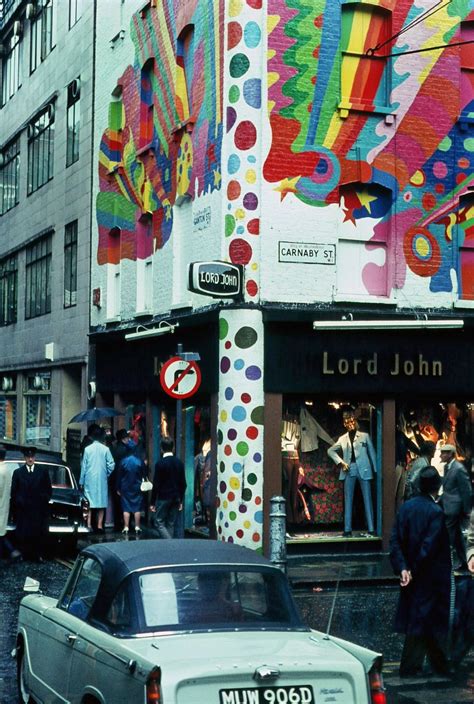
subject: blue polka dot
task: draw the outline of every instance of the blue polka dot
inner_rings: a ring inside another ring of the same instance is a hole
[[[262,458],[262,457],[260,453],[255,453],[253,456],[253,460],[256,462],[260,462]]]
[[[244,29],[244,39],[245,43],[248,48],[255,48],[259,45],[261,37],[261,33],[259,25],[255,22],[252,21],[247,23]]]
[[[242,464],[238,462],[234,462],[232,467],[233,471],[238,474],[242,472],[243,468]]]
[[[263,523],[263,511],[259,510],[261,511],[257,511],[254,515],[254,518],[257,523]]]
[[[220,511],[219,514],[219,519],[222,520],[224,516],[224,515],[223,511]]]
[[[245,232],[245,228],[242,226],[238,226],[236,229],[236,233],[241,234],[243,234]]]
[[[234,395],[234,391],[231,387],[227,387],[224,392],[225,398],[226,400],[230,400],[232,399]]]
[[[240,166],[240,159],[238,155],[237,154],[233,154],[229,157],[228,162],[228,171],[230,174],[234,174],[239,170]]]
[[[244,407],[240,406],[235,406],[237,407],[234,407],[231,414],[233,420],[240,422],[246,419],[247,415],[247,413]]]
[[[256,157],[253,155],[249,155],[247,159],[248,163],[255,163],[256,161]]]
[[[237,370],[241,370],[245,365],[245,363],[243,359],[236,359],[234,363],[234,368]]]
[[[257,109],[261,107],[261,84],[260,79],[249,79],[244,83],[243,92],[244,98],[246,103],[251,107],[257,108]]]

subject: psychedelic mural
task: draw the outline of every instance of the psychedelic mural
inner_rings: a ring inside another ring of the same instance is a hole
[[[173,206],[179,198],[185,197],[193,199],[220,188],[221,181],[222,105],[222,73],[223,51],[220,27],[223,21],[223,1],[207,3],[205,7],[196,1],[169,0],[132,15],[131,34],[135,49],[134,64],[129,65],[119,80],[109,107],[109,121],[100,144],[99,171],[100,191],[97,198],[97,216],[99,232],[98,264],[117,264],[122,257],[133,260],[147,258],[169,240],[173,226]],[[119,231],[120,239],[114,236]]]
[[[474,299],[473,203],[472,199],[474,147],[473,128],[474,91],[473,87],[474,51],[472,45],[448,47],[450,43],[472,40],[474,33],[474,9],[472,0],[434,1],[430,0],[368,0],[364,2],[317,0],[268,0],[268,112],[272,136],[263,176],[283,201],[290,195],[307,205],[322,208],[334,203],[341,207],[344,222],[351,222],[357,230],[374,234],[365,245],[366,250],[375,249],[382,240],[385,248],[382,264],[365,264],[362,277],[367,295],[380,294],[382,278],[388,282],[388,292],[405,286],[407,275],[429,279],[430,292],[452,292],[466,299]]]

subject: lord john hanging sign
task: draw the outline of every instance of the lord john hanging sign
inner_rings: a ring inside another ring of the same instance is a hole
[[[190,264],[189,269],[189,276],[188,289],[193,292],[217,298],[237,298],[242,295],[243,279],[243,268],[242,266],[220,261],[211,261],[207,262],[195,262]]]

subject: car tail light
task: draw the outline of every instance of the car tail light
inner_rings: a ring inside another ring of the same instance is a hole
[[[81,501],[82,514],[84,521],[86,521],[88,517],[89,509],[89,502],[87,499],[83,498]]]
[[[370,699],[371,704],[387,704],[386,694],[382,674],[377,664],[369,671],[369,685],[371,698]]]
[[[146,687],[146,704],[157,704],[162,703],[161,688],[161,669],[157,667],[150,672],[147,682]]]

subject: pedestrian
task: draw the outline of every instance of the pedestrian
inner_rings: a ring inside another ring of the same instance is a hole
[[[472,508],[470,516],[470,521],[468,530],[467,535],[467,562],[468,568],[471,573],[474,573],[474,508]]]
[[[142,531],[140,526],[141,520],[141,512],[144,506],[143,494],[141,491],[141,484],[146,475],[146,468],[144,463],[138,455],[139,449],[134,441],[129,438],[126,448],[127,454],[121,461],[120,468],[119,483],[117,488],[120,496],[123,515],[124,527],[122,531],[123,535],[128,535],[130,526],[130,517],[133,512],[135,527],[134,525],[135,533],[138,537]]]
[[[173,455],[174,443],[171,437],[164,436],[161,441],[162,458],[156,463],[152,490],[150,510],[155,514],[154,521],[159,537],[166,539],[173,538],[176,520],[179,513],[182,509],[186,485],[185,472],[183,463]]]
[[[6,454],[6,448],[0,444],[0,558],[7,554],[13,560],[21,560],[21,552],[15,548],[6,536],[10,509],[11,486],[12,482],[12,474],[10,470],[4,462]]]
[[[104,518],[108,500],[108,485],[107,480],[114,468],[114,461],[110,450],[104,443],[104,431],[96,426],[91,433],[92,443],[85,448],[81,464],[80,485],[89,503],[88,526],[92,531],[92,515],[95,514],[96,522],[96,529],[98,533],[104,533]]]
[[[440,501],[446,517],[446,524],[449,534],[452,556],[452,568],[457,571],[466,567],[466,548],[462,531],[469,518],[471,510],[471,486],[468,474],[463,464],[455,459],[456,449],[453,445],[447,444],[441,447],[441,461],[445,463],[443,483],[443,493]]]
[[[48,534],[49,524],[49,504],[52,494],[52,488],[49,473],[47,467],[36,464],[36,447],[26,447],[23,452],[25,460],[25,464],[16,469],[13,474],[11,489],[11,500],[13,515],[16,525],[15,533],[17,544],[24,558],[30,560],[40,562],[44,561],[43,553]]]
[[[434,673],[447,674],[448,670],[446,657],[442,646],[448,634],[451,580],[451,566],[449,538],[442,509],[436,502],[442,480],[436,468],[429,466],[419,472],[419,494],[403,504],[397,515],[390,542],[390,560],[395,573],[400,574],[400,595],[395,621],[395,631],[406,634],[400,665],[400,676],[414,676],[422,673],[424,660],[427,655]]]
[[[122,428],[116,431],[115,437],[115,441],[112,446],[111,450],[115,465],[113,472],[109,475],[109,491],[113,509],[114,525],[114,529],[119,532],[123,527],[122,504],[119,489],[120,480],[121,462],[126,456],[128,452],[127,447],[130,437],[129,430]]]
[[[419,476],[421,469],[430,465],[436,451],[436,444],[432,441],[426,441],[421,444],[419,449],[420,455],[411,463],[406,475],[404,498],[405,501],[412,497],[412,496],[419,495]]]

